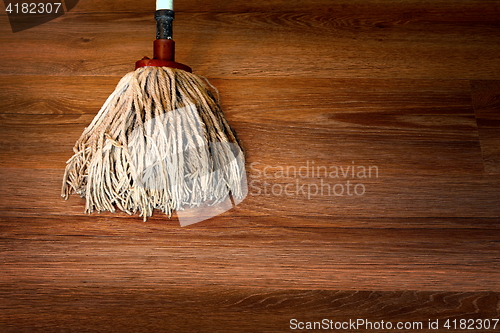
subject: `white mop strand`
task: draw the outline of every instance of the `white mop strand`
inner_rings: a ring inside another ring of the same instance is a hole
[[[245,173],[243,152],[235,136],[224,117],[218,104],[203,80],[193,74],[171,68],[143,67],[125,76],[91,123],[84,131],[74,148],[75,154],[67,163],[63,183],[62,194],[66,199],[72,191],[86,198],[86,212],[101,211],[115,211],[115,207],[130,214],[140,213],[145,220],[152,215],[154,209],[158,209],[170,216],[173,211],[219,203],[226,199],[229,193],[239,200],[245,196]]]

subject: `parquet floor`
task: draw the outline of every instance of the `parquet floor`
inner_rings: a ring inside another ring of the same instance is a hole
[[[182,229],[177,219],[157,213],[147,222],[121,213],[84,214],[84,201],[74,195],[66,202],[59,196],[65,162],[71,156],[73,145],[122,76],[133,69],[135,61],[152,54],[154,1],[81,0],[74,9],[51,22],[13,34],[3,7],[0,22],[0,332],[261,332],[320,331],[294,328],[292,323],[328,320],[342,323],[351,320],[422,323],[413,330],[347,326],[339,331],[495,332],[477,324],[500,317],[500,2],[484,0],[394,0],[212,1],[180,0],[176,2],[175,37],[178,61],[189,65],[218,88],[226,116],[245,145],[250,195],[239,205],[222,215]],[[438,319],[438,331],[428,327]],[[467,320],[467,328],[460,327],[460,320]]]

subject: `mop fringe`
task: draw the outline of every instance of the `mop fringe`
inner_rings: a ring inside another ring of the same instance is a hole
[[[72,192],[86,199],[86,213],[106,211],[114,212],[118,209],[132,215],[138,213],[145,220],[153,214],[153,209],[159,209],[170,217],[173,211],[196,207],[204,204],[214,205],[225,200],[229,194],[240,200],[244,197],[244,164],[243,151],[235,134],[224,117],[218,102],[211,90],[212,86],[200,77],[182,70],[163,67],[142,67],[123,77],[91,123],[84,131],[74,147],[74,155],[68,160],[63,180],[62,195],[66,200]]]

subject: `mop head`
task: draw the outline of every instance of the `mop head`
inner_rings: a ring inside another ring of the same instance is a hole
[[[84,131],[74,147],[74,155],[67,163],[63,181],[62,195],[66,200],[73,192],[86,199],[86,213],[106,211],[114,212],[119,209],[129,214],[139,214],[146,220],[156,208],[171,217],[172,212],[204,205],[215,205],[225,200],[230,195],[237,199],[243,199],[246,184],[242,181],[245,177],[243,151],[235,134],[224,117],[218,102],[211,90],[215,89],[198,76],[182,70],[164,67],[141,67],[123,77],[92,122]]]

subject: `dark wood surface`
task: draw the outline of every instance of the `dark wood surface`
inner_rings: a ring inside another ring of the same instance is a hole
[[[325,318],[340,322],[359,319],[390,322],[423,322],[423,328],[415,331],[429,332],[428,321],[440,320],[440,332],[465,332],[442,327],[447,320],[500,318],[500,1],[393,0],[309,1],[177,1],[175,28],[178,61],[188,64],[218,88],[225,114],[242,139],[247,152],[249,196],[231,211],[183,229],[175,216],[170,219],[157,212],[148,222],[120,213],[84,214],[84,201],[74,195],[66,202],[59,196],[63,171],[75,142],[120,79],[143,55],[151,55],[154,2],[120,1],[81,0],[72,11],[47,24],[12,34],[6,13],[0,15],[0,297],[0,332],[292,332],[289,320],[320,321]],[[346,186],[346,182],[363,185],[364,195],[314,193],[316,187]],[[357,166],[378,170],[369,177],[332,177],[328,170]],[[290,184],[291,193],[281,191]]]

